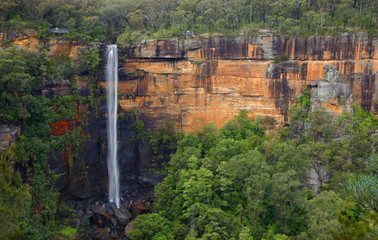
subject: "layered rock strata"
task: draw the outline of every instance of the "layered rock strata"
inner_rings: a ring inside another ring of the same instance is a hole
[[[38,37],[38,33],[33,30],[27,30],[29,31],[20,32],[0,33],[0,50],[8,46],[8,43],[10,43],[14,46],[35,51],[40,50],[41,46],[41,42]],[[63,55],[67,55],[71,58],[75,58],[79,55],[81,51],[82,45],[75,41],[67,41],[55,39],[51,39],[46,43],[49,54],[50,57],[54,57]]]
[[[361,33],[357,34],[342,34],[337,37],[324,36],[315,36],[304,38],[277,36],[269,34],[252,37],[227,38],[221,37],[214,38],[174,39],[147,41],[140,45],[120,48],[119,89],[120,98],[119,103],[124,110],[138,109],[140,119],[145,120],[148,126],[152,128],[163,124],[170,116],[177,129],[183,129],[187,132],[201,130],[207,123],[214,122],[219,128],[242,110],[247,110],[252,120],[257,115],[263,118],[267,116],[273,117],[282,125],[288,121],[288,110],[301,94],[302,90],[306,85],[325,77],[323,66],[333,64],[340,73],[340,78],[348,84],[352,91],[353,100],[359,102],[365,110],[378,114],[376,78],[378,67],[378,38]],[[332,100],[327,108],[337,114],[340,110]]]

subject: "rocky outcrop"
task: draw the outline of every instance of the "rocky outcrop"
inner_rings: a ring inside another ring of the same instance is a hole
[[[334,113],[339,114],[346,110],[350,111],[352,106],[353,101],[353,97],[351,88],[350,84],[346,81],[340,78],[340,75],[335,66],[331,65],[325,65],[324,67],[325,77],[313,82],[308,85],[310,89],[311,97],[311,109],[313,110],[320,107],[330,110]]]
[[[23,32],[18,32],[0,33],[0,51],[3,46],[1,45],[7,45],[7,43],[12,43],[12,45],[22,48],[37,51],[40,43],[38,39],[38,34],[36,31],[32,30],[27,30]]]
[[[375,78],[378,70],[378,38],[362,33],[358,34],[341,34],[337,37],[325,36],[314,36],[303,38],[276,36],[269,34],[250,37],[227,38],[221,37],[212,38],[174,39],[147,41],[138,46],[120,47],[120,64],[119,103],[124,110],[136,109],[140,111],[139,118],[145,121],[152,128],[164,124],[169,115],[177,129],[183,129],[187,132],[201,130],[207,123],[214,122],[219,128],[242,110],[246,110],[252,119],[257,115],[274,117],[282,126],[288,119],[288,111],[291,104],[295,103],[303,88],[307,85],[325,77],[323,69],[325,65],[333,65],[340,72],[340,76],[350,87],[354,101],[358,101],[364,109],[377,114],[378,108]],[[332,106],[328,108],[336,113],[341,110]]]
[[[321,165],[317,163],[314,163],[310,168],[307,174],[308,183],[307,184],[309,188],[313,192],[314,196],[318,196],[322,191],[323,190],[322,188],[325,184],[329,184],[329,171],[328,171],[326,166]]]
[[[8,45],[6,43],[10,43],[14,46],[29,50],[36,51],[40,50],[41,43],[38,37],[38,33],[34,30],[26,30],[22,32],[18,32],[0,33],[0,50]],[[75,41],[68,41],[62,40],[52,39],[46,43],[49,54],[50,57],[54,57],[63,55],[67,55],[71,58],[76,58],[80,53],[82,45]]]
[[[0,151],[7,149],[11,144],[15,143],[16,139],[21,135],[21,128],[18,126],[12,126],[4,125],[0,125]]]
[[[141,214],[143,214],[151,212],[151,205],[153,201],[153,195],[145,195],[138,198],[131,198],[120,206],[119,208],[113,203],[109,203],[107,199],[101,199],[90,202],[86,202],[81,206],[76,208],[75,213],[70,217],[76,219],[72,227],[80,226],[84,226],[90,222],[95,226],[92,232],[92,239],[106,239],[110,236],[110,239],[117,238],[118,240],[120,236],[125,235],[132,229],[132,223],[135,218]]]
[[[41,90],[42,92],[42,96],[49,98],[53,98],[55,96],[63,96],[72,94],[72,89],[71,84],[69,80],[64,80],[60,81],[53,81],[50,83],[45,85],[43,89]]]

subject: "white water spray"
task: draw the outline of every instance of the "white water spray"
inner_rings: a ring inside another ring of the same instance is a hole
[[[107,64],[106,68],[107,98],[107,108],[108,112],[107,123],[108,149],[108,156],[107,160],[109,180],[109,202],[114,202],[119,208],[120,204],[120,193],[119,172],[117,154],[117,112],[118,102],[117,104],[118,93],[117,95],[118,87],[118,60],[117,45],[113,44],[107,46]]]

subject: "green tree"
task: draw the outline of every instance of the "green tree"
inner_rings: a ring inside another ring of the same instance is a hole
[[[171,222],[161,215],[157,213],[147,214],[140,215],[134,220],[133,227],[135,228],[128,233],[128,237],[133,240],[169,240],[173,238],[171,231]]]
[[[16,0],[4,0],[0,2],[0,18],[4,18],[8,15],[10,10],[15,7],[17,6],[17,4]]]
[[[13,147],[12,147],[5,151],[7,152],[1,154],[0,163],[0,230],[0,239],[20,239],[23,237],[23,233],[20,228],[21,217],[24,216],[28,209],[30,200],[29,187],[24,184],[19,172],[13,173],[13,168],[15,156]]]
[[[0,122],[8,122],[17,123],[30,116],[25,106],[30,95],[35,88],[41,88],[40,77],[37,77],[40,73],[37,56],[33,53],[28,51],[19,50],[13,47],[0,51],[0,110]]]
[[[349,196],[363,208],[369,211],[372,210],[378,213],[378,188],[377,190],[378,182],[378,157],[375,155],[371,157],[367,163],[370,168],[372,173],[368,175],[369,174],[359,174],[350,177],[345,185],[345,193]]]
[[[339,195],[332,191],[323,191],[320,195],[315,198],[311,199],[308,203],[306,207],[306,221],[308,226],[307,235],[309,238],[320,239],[331,239],[332,237],[331,229],[335,230],[340,229],[340,224],[338,221],[338,213],[345,210],[344,202]],[[305,232],[300,236],[304,239]]]
[[[125,30],[122,34],[118,36],[117,41],[118,44],[123,44],[130,45],[135,44],[140,40],[142,36],[141,36],[140,32],[136,31],[132,31],[130,27],[128,25]]]
[[[305,191],[299,189],[300,183],[298,179],[294,170],[290,170],[282,173],[275,173],[272,177],[270,190],[268,198],[269,204],[272,208],[273,212],[272,214],[276,216],[275,218],[279,223],[278,225],[281,232],[293,235],[297,234],[305,229],[305,225],[303,213],[306,200]]]

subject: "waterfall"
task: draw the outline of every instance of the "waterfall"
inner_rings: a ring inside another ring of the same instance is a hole
[[[119,208],[120,204],[120,193],[119,172],[117,154],[117,112],[118,102],[117,104],[118,93],[117,95],[118,87],[118,60],[117,45],[113,44],[107,46],[107,63],[106,67],[107,109],[107,125],[108,147],[108,156],[107,160],[109,180],[109,202],[114,202]]]

